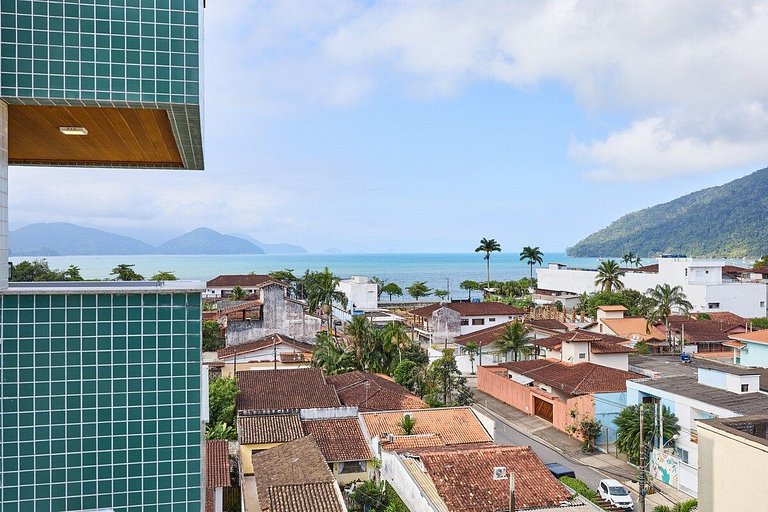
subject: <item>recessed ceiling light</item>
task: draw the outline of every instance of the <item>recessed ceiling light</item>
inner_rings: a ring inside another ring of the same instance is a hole
[[[83,136],[88,134],[88,130],[84,127],[70,126],[63,126],[59,128],[60,132],[65,135],[74,135]]]

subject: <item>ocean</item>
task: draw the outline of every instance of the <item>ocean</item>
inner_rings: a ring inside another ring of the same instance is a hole
[[[135,264],[134,270],[148,278],[160,271],[171,271],[180,279],[207,281],[221,274],[265,274],[275,270],[292,269],[295,275],[303,274],[305,270],[321,270],[327,266],[335,275],[345,278],[355,275],[380,278],[388,282],[394,282],[403,288],[417,281],[425,281],[431,289],[449,289],[453,296],[459,297],[467,293],[458,286],[464,280],[486,281],[486,268],[482,253],[400,254],[379,254],[217,255],[156,255],[54,256],[44,258],[51,268],[63,270],[72,265],[80,267],[82,276],[86,279],[110,279],[110,271],[120,263]],[[506,281],[529,276],[529,267],[519,260],[518,253],[502,253],[491,254],[491,279]],[[599,262],[598,258],[571,258],[562,253],[544,253],[544,264],[555,262],[578,268],[596,268]],[[36,259],[32,257],[11,257],[11,261],[15,264],[21,261]]]

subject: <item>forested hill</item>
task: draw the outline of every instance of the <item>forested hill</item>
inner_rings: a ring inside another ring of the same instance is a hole
[[[721,186],[704,189],[684,196],[667,203],[661,204],[625,215],[605,228],[590,235],[566,250],[569,256],[579,257],[620,256],[632,251],[643,257],[664,253],[683,253],[693,257],[713,256],[718,257],[757,257],[768,254],[768,167]]]

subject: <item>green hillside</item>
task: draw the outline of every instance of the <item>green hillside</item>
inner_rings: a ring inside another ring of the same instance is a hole
[[[768,167],[721,186],[704,189],[665,203],[625,215],[605,228],[590,235],[568,249],[567,254],[573,257],[619,256],[632,251],[643,257],[664,253],[683,253],[693,257],[715,256],[720,257],[757,257],[768,253]]]

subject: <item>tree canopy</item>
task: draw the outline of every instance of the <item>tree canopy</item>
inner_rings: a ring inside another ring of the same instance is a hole
[[[618,450],[626,454],[632,464],[638,464],[640,452],[640,415],[641,405],[633,405],[623,409],[613,421],[617,428],[615,445]],[[648,447],[653,446],[654,441],[662,437],[665,444],[673,438],[680,430],[677,417],[665,406],[661,406],[663,430],[663,437],[654,428],[654,404],[643,404],[643,442]]]
[[[458,369],[452,349],[444,349],[442,357],[432,362],[427,372],[426,381],[426,393],[423,399],[431,406],[436,407],[469,405],[473,400],[471,392],[466,383],[466,379]]]
[[[611,292],[615,290],[617,291],[623,289],[624,285],[620,278],[625,275],[625,271],[621,269],[619,265],[616,261],[611,259],[602,262],[598,267],[595,282],[595,286],[601,286],[604,292]]]
[[[490,256],[492,252],[501,252],[501,247],[499,243],[494,239],[481,238],[479,245],[475,250],[476,253],[483,252],[485,253],[484,258],[486,262],[487,272],[487,286],[490,287]]]
[[[432,293],[432,289],[427,286],[425,281],[418,281],[410,285],[406,289],[411,296],[418,302],[419,298],[428,296]]]
[[[533,266],[536,264],[542,265],[543,261],[543,254],[540,250],[538,246],[534,247],[527,246],[522,249],[520,256],[520,261],[526,261],[530,268],[530,277],[531,283],[533,280]]]
[[[116,275],[115,279],[121,281],[140,281],[144,280],[144,276],[135,272],[133,268],[136,265],[132,264],[119,264],[118,266],[112,269],[110,275]]]

